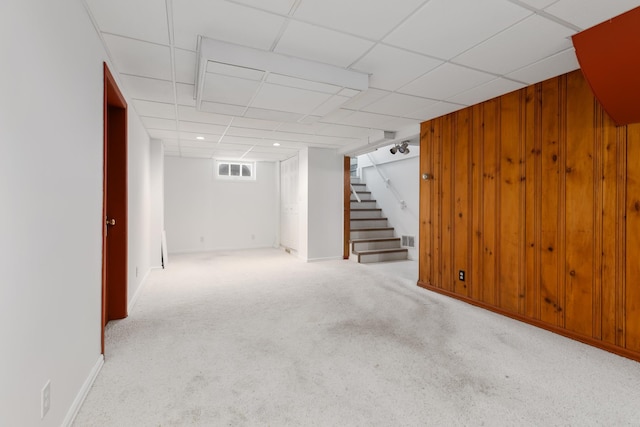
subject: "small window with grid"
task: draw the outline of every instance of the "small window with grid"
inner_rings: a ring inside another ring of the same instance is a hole
[[[223,161],[216,161],[216,177],[221,179],[238,180],[255,180],[255,163],[249,162]]]

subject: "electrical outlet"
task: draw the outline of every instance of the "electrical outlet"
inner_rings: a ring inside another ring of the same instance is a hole
[[[50,408],[51,402],[50,385],[51,381],[49,379],[44,386],[41,391],[41,419],[44,419]]]
[[[459,270],[459,280],[464,282],[465,280],[465,271],[463,270]]]

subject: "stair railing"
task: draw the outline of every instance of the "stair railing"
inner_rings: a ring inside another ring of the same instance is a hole
[[[402,209],[406,209],[406,204],[397,191],[392,185],[390,179],[385,177],[378,167],[371,155],[367,153],[369,159],[374,168],[381,178],[385,184],[386,188],[390,191],[399,203]]]
[[[352,184],[350,184],[350,186],[352,193],[355,197],[358,203],[361,203],[361,199],[359,197]]]

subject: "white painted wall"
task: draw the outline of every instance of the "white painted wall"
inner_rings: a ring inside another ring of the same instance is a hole
[[[298,171],[299,163],[298,155],[280,162],[280,192],[280,245],[286,248],[297,252],[299,248],[299,201],[300,197],[299,186],[299,175]]]
[[[276,238],[279,204],[277,189],[278,183],[276,171],[277,164],[273,162],[257,162],[256,167],[256,181],[233,181],[214,178],[214,161],[210,159],[194,159],[171,157],[165,157],[165,223],[169,253],[176,253],[266,247],[273,247],[276,243]]]
[[[101,263],[102,256],[103,114],[103,62],[107,57],[82,3],[76,0],[40,1],[4,0],[0,3],[0,51],[3,57],[0,72],[0,221],[0,405],[0,426],[60,426],[70,421],[95,368],[100,366]],[[132,110],[129,116],[129,188],[130,243],[129,265],[139,269],[138,279],[129,272],[131,299],[149,268],[148,224],[149,220],[149,140]],[[40,389],[51,379],[51,408],[44,420],[40,421]]]
[[[383,211],[383,216],[387,217],[391,226],[395,228],[396,236],[410,235],[415,237],[415,248],[409,248],[409,259],[418,260],[419,234],[419,182],[420,178],[419,163],[419,146],[411,145],[409,154],[404,155],[399,153],[392,155],[389,150],[391,146],[381,148],[369,154],[358,156],[358,167],[360,175]],[[403,200],[406,204],[406,208],[402,208],[398,200]],[[373,167],[374,162],[383,177]],[[389,186],[382,178],[389,179]],[[397,196],[392,192],[396,192]]]
[[[162,243],[162,233],[164,229],[164,150],[162,141],[152,139],[150,145],[150,169],[151,213],[150,211],[151,219],[149,224],[150,242],[150,264],[152,268],[157,268],[162,266],[162,257],[161,253]]]
[[[300,193],[301,200],[300,207],[300,248],[299,255],[303,260],[312,261],[342,258],[343,228],[343,156],[337,154],[336,150],[311,147],[300,151],[299,157]]]

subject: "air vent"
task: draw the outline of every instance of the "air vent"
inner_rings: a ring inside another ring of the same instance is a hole
[[[415,238],[414,236],[410,236],[405,235],[401,236],[401,245],[404,247],[409,247],[414,248],[415,246]]]

